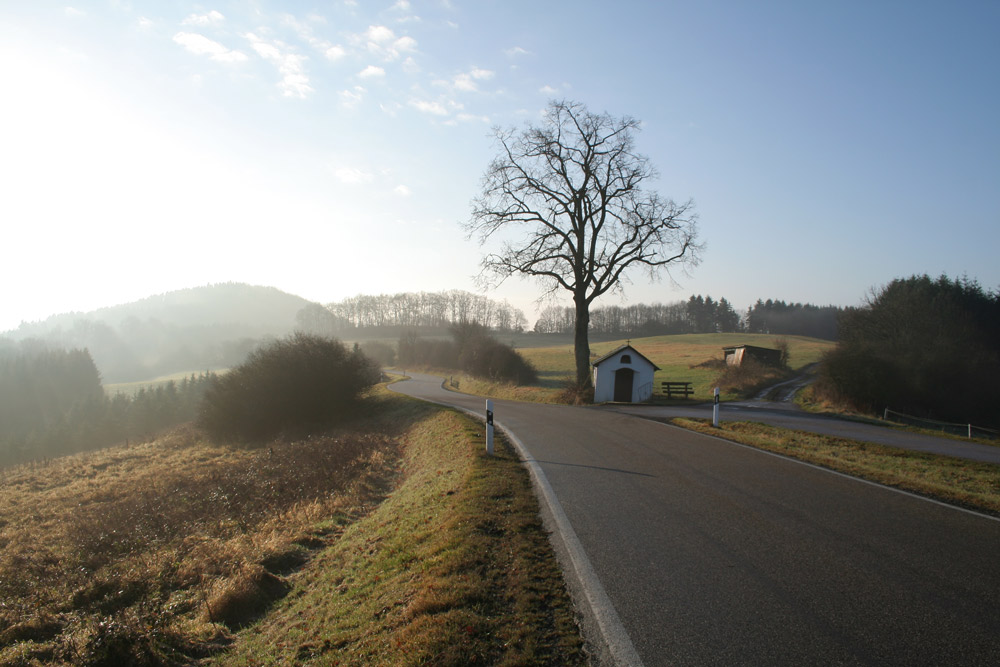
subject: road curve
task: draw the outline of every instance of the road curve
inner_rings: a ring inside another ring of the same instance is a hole
[[[724,441],[609,410],[495,401],[496,422],[519,439],[531,464],[539,469],[624,634],[627,646],[615,654],[622,663],[641,661],[647,665],[833,665],[1000,665],[1000,521],[931,502]],[[404,393],[482,413],[484,399],[443,391],[439,378],[424,377],[392,386]],[[584,607],[592,603],[575,580],[575,567],[557,543],[571,589]]]

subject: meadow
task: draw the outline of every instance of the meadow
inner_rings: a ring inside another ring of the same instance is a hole
[[[247,448],[215,444],[191,426],[178,427],[153,441],[3,469],[0,490],[0,665],[61,664],[71,665],[304,664],[313,661],[344,664],[470,664],[581,663],[582,646],[560,572],[542,528],[528,478],[509,448],[499,447],[497,457],[484,456],[482,426],[462,415],[377,389],[352,423],[319,435]]]
[[[695,392],[690,401],[712,401],[713,391],[725,368],[723,347],[747,344],[760,347],[777,348],[782,341],[789,346],[788,370],[773,369],[752,380],[757,383],[740,391],[723,391],[722,400],[736,399],[759,384],[779,381],[790,374],[820,360],[825,352],[835,347],[830,341],[797,336],[776,336],[764,334],[681,334],[631,339],[596,340],[591,342],[591,359],[595,360],[628,342],[661,369],[654,376],[654,400],[667,400],[658,393],[662,381],[690,381]],[[549,335],[540,339],[550,345],[542,346],[528,345],[529,341],[539,342],[539,337],[513,339],[520,354],[538,370],[539,382],[531,387],[514,387],[468,377],[453,378],[452,387],[466,392],[504,398],[541,402],[558,402],[560,393],[575,376],[574,350],[570,335]]]

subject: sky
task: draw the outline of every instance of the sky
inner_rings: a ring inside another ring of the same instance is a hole
[[[986,289],[1000,289],[1000,4],[994,1],[690,2],[516,0],[159,2],[0,2],[0,332],[58,313],[92,310],[178,289],[229,281],[271,286],[324,304],[360,294],[461,289],[473,291],[484,248],[462,231],[486,168],[497,150],[492,129],[538,124],[549,100],[579,101],[593,112],[638,118],[643,124],[635,143],[660,174],[648,187],[678,202],[694,200],[705,250],[700,265],[650,281],[640,274],[600,304],[672,302],[698,294],[727,298],[739,311],[766,298],[823,305],[856,305],[892,279],[922,273],[977,279]],[[543,286],[514,277],[486,294],[521,308],[535,321]]]

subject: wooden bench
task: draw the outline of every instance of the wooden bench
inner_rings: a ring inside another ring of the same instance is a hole
[[[665,393],[668,398],[682,397],[687,398],[694,394],[691,382],[684,382],[680,381],[672,382],[665,381],[661,383],[661,393]]]

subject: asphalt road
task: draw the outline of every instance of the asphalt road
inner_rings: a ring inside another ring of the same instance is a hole
[[[585,631],[608,662],[689,665],[1000,665],[1000,521],[938,504],[724,441],[609,410],[495,401],[496,423],[516,436],[536,477],[547,515],[558,534],[553,539],[584,617]],[[442,391],[439,378],[420,376],[393,386],[401,392],[482,412],[485,399]]]

